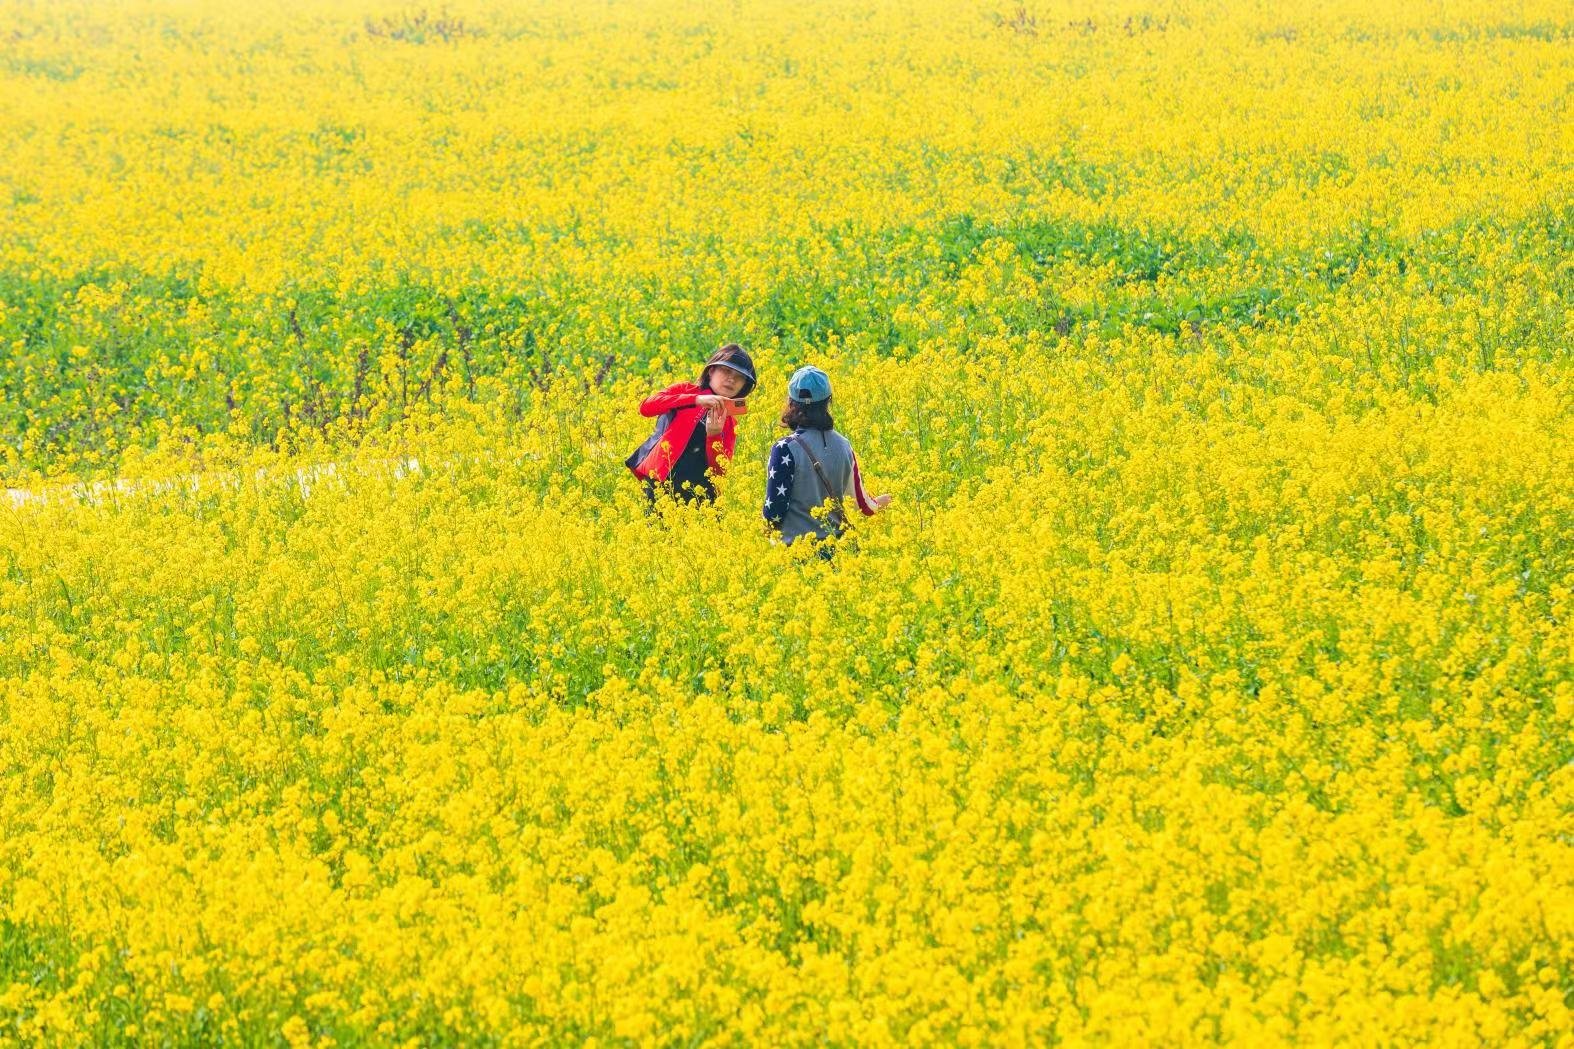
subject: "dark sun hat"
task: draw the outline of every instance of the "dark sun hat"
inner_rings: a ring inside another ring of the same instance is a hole
[[[752,359],[748,353],[736,344],[729,344],[720,348],[707,360],[700,377],[700,386],[707,386],[708,374],[713,367],[724,367],[737,373],[745,379],[745,385],[739,397],[747,397],[756,385],[756,376]]]

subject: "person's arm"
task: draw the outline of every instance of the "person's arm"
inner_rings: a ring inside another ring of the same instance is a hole
[[[766,484],[766,494],[763,511],[764,519],[774,527],[780,529],[789,505],[796,465],[789,441],[784,439],[775,443],[772,447],[767,467]]]
[[[689,383],[681,383],[669,387],[644,399],[641,403],[640,411],[643,416],[654,417],[676,409],[686,408],[719,400],[713,395],[705,394],[702,388]]]
[[[869,496],[864,487],[855,452],[852,457],[853,489],[856,503],[860,511],[866,516],[871,516],[890,503],[891,495]]]

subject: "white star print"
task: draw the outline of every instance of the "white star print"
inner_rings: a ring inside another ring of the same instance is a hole
[[[778,486],[777,491],[779,495],[785,495],[787,491],[786,486]]]

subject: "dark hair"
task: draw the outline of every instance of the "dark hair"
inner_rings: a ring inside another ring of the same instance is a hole
[[[826,431],[834,429],[834,422],[829,409],[832,398],[828,397],[823,401],[805,404],[789,399],[779,421],[783,426],[791,430],[805,428]]]

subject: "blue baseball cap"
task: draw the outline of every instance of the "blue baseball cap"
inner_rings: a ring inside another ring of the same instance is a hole
[[[788,387],[788,397],[796,403],[807,404],[822,402],[831,397],[831,387],[829,378],[823,370],[813,366],[804,366],[795,371],[789,380]]]

